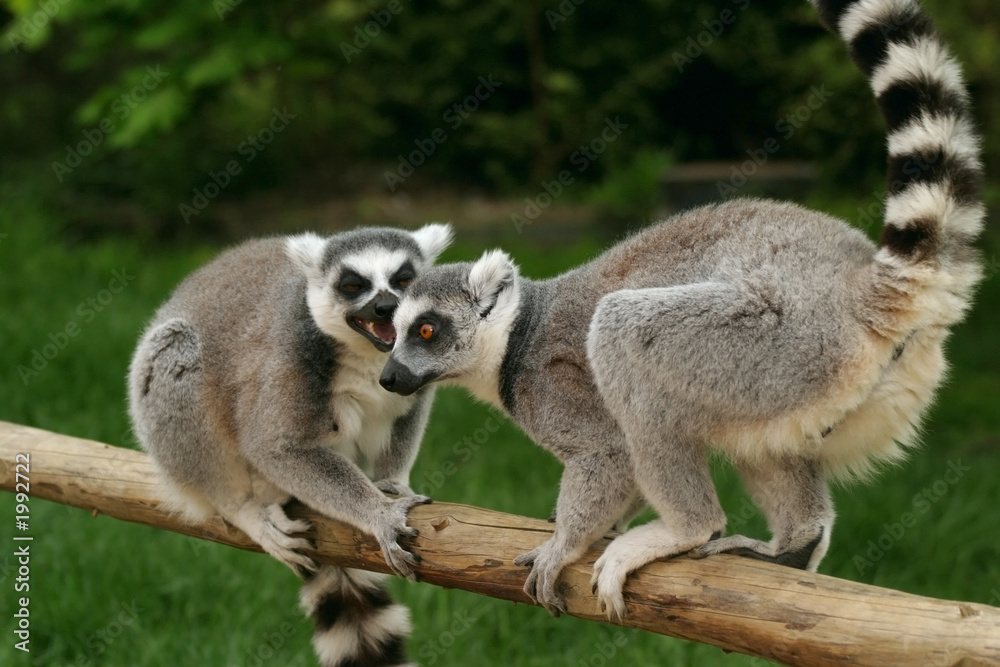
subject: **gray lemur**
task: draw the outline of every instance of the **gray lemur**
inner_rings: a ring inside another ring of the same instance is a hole
[[[564,462],[553,537],[514,562],[532,566],[524,590],[553,613],[565,609],[555,584],[560,572],[617,522],[648,502],[660,518],[615,538],[594,566],[594,585],[601,605],[613,619],[626,613],[622,589],[627,575],[653,560],[690,552],[697,557],[726,552],[815,570],[828,549],[834,512],[826,480],[829,476],[865,476],[880,461],[899,460],[915,439],[919,423],[946,369],[942,348],[950,326],[962,319],[981,271],[972,242],[984,223],[979,142],[959,68],[915,0],[814,0],[824,23],[840,35],[869,81],[888,128],[889,182],[884,229],[877,245],[841,220],[788,203],[739,199],[682,213],[628,238],[587,264],[548,281],[525,280],[505,253],[492,251],[473,264],[443,265],[423,274],[408,291],[393,318],[399,336],[381,379],[382,386],[405,396],[434,381],[452,382],[501,407],[534,439]],[[768,521],[772,539],[766,542],[738,535],[722,537],[726,522],[706,464],[709,448],[727,454]]]
[[[130,410],[136,434],[161,472],[172,507],[195,521],[217,513],[303,577],[302,605],[316,622],[315,647],[323,665],[404,663],[404,642],[410,628],[407,608],[393,604],[384,587],[384,575],[318,565],[301,551],[311,544],[299,534],[311,529],[306,521],[289,519],[282,506],[294,498],[323,514],[374,535],[391,570],[410,579],[416,557],[397,542],[418,532],[405,524],[409,508],[431,499],[412,493],[407,481],[428,417],[434,391],[403,397],[384,392],[376,382],[396,337],[391,318],[401,296],[418,273],[427,270],[451,240],[450,226],[432,223],[414,232],[381,228],[363,228],[325,238],[312,234],[251,241],[229,250],[187,278],[159,310],[138,343],[128,378]]]

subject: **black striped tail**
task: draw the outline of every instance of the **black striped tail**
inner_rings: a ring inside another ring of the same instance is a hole
[[[868,78],[887,126],[889,150],[886,213],[878,261],[905,272],[907,267],[934,266],[940,286],[965,303],[981,273],[972,243],[984,224],[985,210],[981,200],[983,179],[980,144],[961,70],[916,0],[812,0],[826,26],[841,37],[849,47],[851,57]]]
[[[407,665],[405,642],[411,631],[409,612],[405,606],[395,604],[385,588],[386,576],[363,571],[324,566],[304,584],[301,593],[301,602],[304,609],[313,619],[316,627],[313,644],[322,667],[375,667]]]

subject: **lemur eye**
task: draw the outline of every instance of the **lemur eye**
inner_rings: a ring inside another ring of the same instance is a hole
[[[419,334],[423,340],[427,340],[431,339],[435,333],[435,326],[429,323],[425,323],[420,327]]]
[[[341,275],[337,284],[337,288],[344,293],[350,293],[364,291],[370,287],[370,282],[362,276],[352,270],[347,270]]]
[[[414,279],[415,275],[415,270],[411,262],[406,262],[395,272],[391,280],[392,284],[399,287],[404,288],[410,285]]]

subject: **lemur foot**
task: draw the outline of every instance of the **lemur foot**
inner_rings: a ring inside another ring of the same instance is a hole
[[[621,563],[612,558],[608,558],[607,550],[595,563],[591,580],[592,590],[597,596],[599,606],[601,611],[607,615],[611,622],[620,622],[625,618],[627,611],[623,593],[623,588],[629,571]]]
[[[416,505],[432,503],[432,499],[422,495],[408,495],[388,502],[379,524],[375,528],[375,536],[379,543],[387,564],[393,572],[411,581],[416,581],[416,575],[412,568],[419,564],[420,557],[401,546],[398,541],[401,538],[413,538],[419,535],[419,530],[407,525],[407,515],[409,510]]]
[[[265,507],[261,517],[259,535],[251,535],[266,552],[292,569],[301,578],[308,579],[319,569],[319,565],[311,558],[302,553],[303,550],[313,549],[316,545],[309,539],[293,535],[307,533],[312,530],[312,525],[307,521],[302,519],[294,520],[289,518],[279,504],[273,504]]]
[[[539,604],[556,617],[567,611],[564,598],[556,589],[558,577],[563,568],[564,558],[553,554],[548,542],[515,558],[514,564],[518,566],[527,566],[531,568],[524,585],[524,591],[533,601]]]
[[[801,537],[793,544],[785,545],[781,551],[773,544],[740,535],[735,535],[712,540],[688,553],[690,557],[698,559],[721,553],[728,553],[779,564],[795,568],[814,571],[816,559],[812,558],[823,539],[824,531],[820,528],[817,535],[811,538]]]
[[[725,537],[715,537],[705,544],[690,551],[687,556],[696,559],[702,559],[712,555],[740,550],[752,550],[759,555],[773,557],[773,548],[768,543],[741,535],[732,535]]]
[[[632,529],[612,541],[595,563],[591,581],[601,609],[613,622],[620,622],[627,614],[623,588],[629,574],[656,560],[671,558],[703,545],[712,537],[718,537],[718,532],[710,533],[706,530],[699,536],[693,531],[686,536],[681,535],[660,519]]]

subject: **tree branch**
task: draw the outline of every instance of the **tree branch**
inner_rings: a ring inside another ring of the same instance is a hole
[[[629,615],[623,625],[690,640],[794,665],[1000,665],[1000,610],[986,605],[937,600],[805,572],[740,557],[724,555],[695,561],[684,557],[652,564],[630,577],[625,589]],[[156,488],[156,473],[148,457],[141,453],[0,421],[0,489],[16,491],[17,454],[30,454],[30,497],[51,500],[109,516],[254,551],[261,550],[243,534],[216,517],[201,524],[188,524],[164,510]],[[528,570],[512,565],[513,557],[538,545],[553,532],[549,523],[462,505],[437,503],[412,509],[410,523],[421,531],[414,548],[423,560],[417,571],[424,582],[530,605],[521,588]],[[298,513],[315,524],[317,549],[311,555],[319,562],[387,573],[377,542],[347,525],[326,519],[304,508]],[[592,565],[609,540],[604,540],[564,571],[561,579],[570,615],[604,622],[589,583]]]

